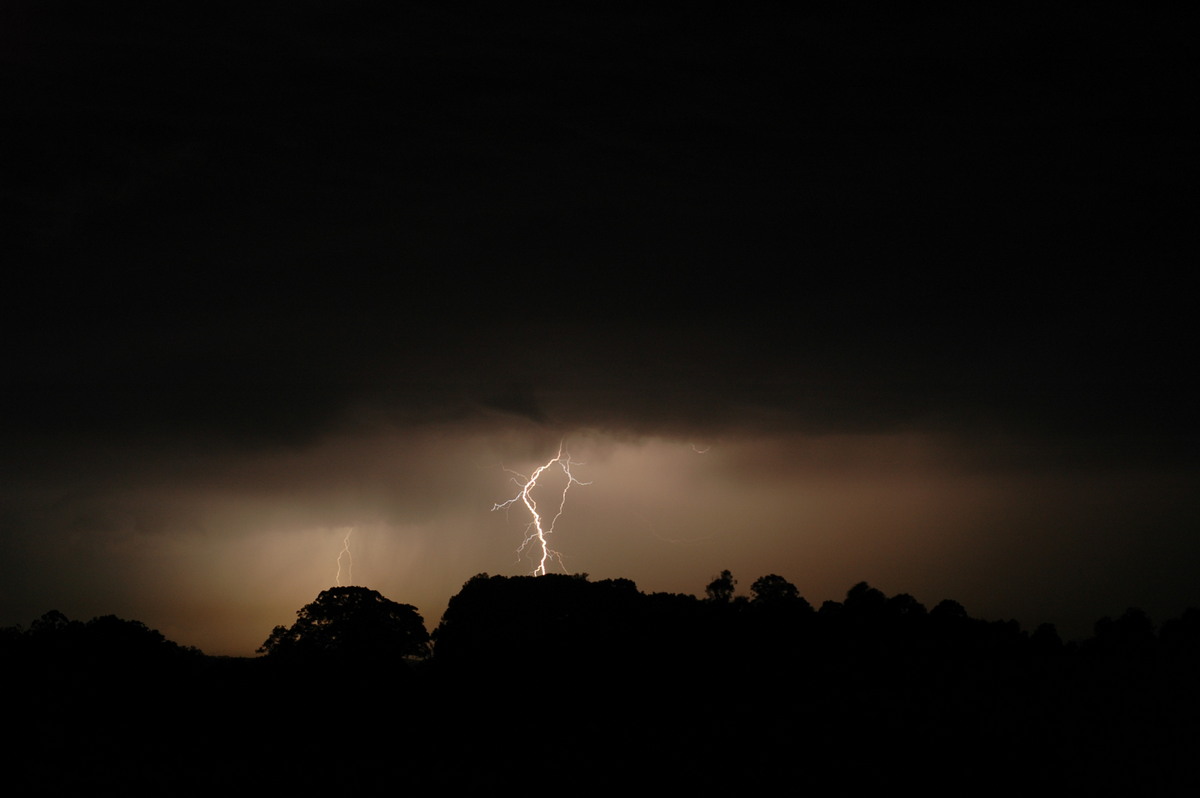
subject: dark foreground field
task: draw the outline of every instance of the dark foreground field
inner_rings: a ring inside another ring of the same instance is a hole
[[[1048,625],[1029,633],[1015,623],[974,620],[953,600],[928,610],[907,595],[887,596],[863,583],[816,611],[785,582],[762,582],[753,600],[731,598],[715,581],[706,597],[642,593],[628,580],[589,582],[586,577],[480,577],[470,580],[449,605],[427,659],[389,654],[379,645],[336,645],[243,659],[210,657],[175,645],[139,623],[108,617],[81,624],[51,612],[28,627],[6,630],[3,653],[9,678],[8,782],[22,794],[224,794],[249,788],[274,793],[320,789],[386,791],[523,786],[573,789],[776,790],[863,794],[909,786],[932,792],[976,795],[1047,788],[1127,794],[1177,793],[1198,785],[1193,763],[1200,752],[1200,613],[1192,609],[1156,628],[1139,610],[1098,622],[1092,639],[1065,645]],[[354,620],[335,617],[326,631]],[[377,595],[360,587],[334,590]]]

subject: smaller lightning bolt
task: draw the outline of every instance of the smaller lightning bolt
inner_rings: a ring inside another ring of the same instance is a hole
[[[347,565],[346,570],[347,584],[353,579],[352,574],[352,557],[349,546],[349,541],[355,527],[348,527],[343,543],[343,548],[339,554],[337,560],[337,573],[335,579],[335,586],[343,586],[342,577],[342,565],[343,557],[347,560]]]
[[[518,554],[524,553],[527,547],[535,546],[541,553],[538,566],[532,574],[540,576],[546,573],[547,562],[552,559],[557,560],[562,567],[561,555],[549,547],[548,538],[555,530],[555,525],[563,512],[568,492],[572,484],[587,485],[592,483],[577,480],[571,472],[571,466],[583,464],[572,460],[561,443],[556,456],[533,471],[529,476],[523,475],[509,469],[505,469],[515,476],[513,481],[521,488],[515,497],[493,506],[493,511],[509,507],[520,501],[530,512],[532,519],[526,529],[526,537],[518,549]],[[532,492],[544,471],[554,465],[559,466],[568,479],[563,488],[557,511],[547,526],[543,526],[543,516],[539,513],[537,502],[533,497]]]

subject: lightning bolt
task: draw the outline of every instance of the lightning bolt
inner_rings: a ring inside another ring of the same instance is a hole
[[[514,476],[513,481],[520,489],[516,496],[504,502],[495,504],[491,510],[506,509],[519,502],[523,504],[529,512],[532,519],[526,529],[526,536],[517,550],[519,556],[529,548],[541,551],[538,565],[532,574],[545,575],[548,561],[555,560],[563,567],[561,555],[549,546],[548,538],[555,530],[555,526],[564,509],[568,491],[573,484],[590,485],[575,478],[570,467],[583,464],[572,460],[561,443],[557,455],[527,476],[506,468]],[[547,526],[543,524],[543,517],[539,512],[537,502],[531,494],[543,472],[556,465],[562,470],[567,479],[562,491],[557,511]]]
[[[355,527],[348,527],[343,543],[343,548],[339,554],[337,560],[337,573],[335,579],[335,586],[343,586],[342,577],[342,562],[344,556],[347,561],[347,567],[346,571],[348,583],[353,579],[352,574],[352,556],[349,547],[349,541]]]

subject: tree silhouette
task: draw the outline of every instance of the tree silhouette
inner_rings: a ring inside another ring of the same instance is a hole
[[[856,584],[849,590],[843,603],[846,611],[856,616],[868,618],[879,618],[885,610],[887,603],[887,597],[883,592],[863,581]]]
[[[737,582],[732,576],[731,571],[727,570],[723,570],[719,576],[707,585],[706,590],[706,595],[708,600],[715,603],[729,603],[732,599]]]
[[[1102,618],[1094,624],[1094,636],[1090,643],[1090,648],[1097,648],[1111,653],[1130,654],[1147,652],[1153,649],[1156,642],[1156,634],[1154,624],[1143,609],[1131,606],[1116,621],[1109,617]]]
[[[583,660],[594,662],[625,656],[636,643],[644,598],[632,581],[624,579],[589,582],[586,574],[548,574],[540,576],[492,576],[482,573],[470,579],[450,602],[434,635],[436,660],[444,665],[474,667],[484,663],[493,671],[509,667],[523,668],[533,660],[571,662],[570,668],[578,668]]]
[[[289,628],[277,626],[258,651],[274,658],[395,659],[428,655],[429,637],[422,617],[413,606],[389,600],[376,591],[363,587],[346,586],[331,588],[321,592],[315,601],[297,612],[297,621]]]
[[[889,615],[898,618],[911,619],[924,618],[928,612],[924,605],[919,602],[909,594],[903,593],[887,598],[886,609]]]
[[[1180,617],[1170,619],[1163,624],[1159,633],[1160,641],[1166,651],[1173,654],[1185,654],[1194,655],[1200,653],[1200,609],[1189,607]]]
[[[1063,650],[1063,643],[1054,624],[1045,622],[1038,626],[1030,636],[1030,643],[1033,650],[1040,654],[1047,655],[1058,654]]]
[[[751,586],[752,602],[757,605],[766,604],[788,604],[801,599],[799,592],[795,585],[791,583],[783,577],[775,574],[770,574],[757,578]]]

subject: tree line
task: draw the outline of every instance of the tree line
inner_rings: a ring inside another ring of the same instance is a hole
[[[0,633],[0,653],[15,690],[8,707],[19,734],[9,750],[27,789],[42,793],[181,790],[179,779],[206,793],[243,784],[265,789],[392,789],[400,777],[407,787],[487,789],[539,779],[587,779],[592,786],[623,790],[632,785],[678,789],[773,787],[781,781],[853,794],[919,784],[929,792],[991,794],[1036,786],[1141,793],[1197,787],[1193,756],[1200,744],[1200,611],[1191,608],[1157,627],[1139,608],[1097,622],[1090,639],[1064,642],[1049,623],[1027,631],[1015,621],[979,620],[949,598],[928,609],[908,594],[888,595],[862,581],[841,599],[814,607],[783,576],[764,575],[739,596],[732,573],[723,570],[698,595],[643,592],[629,579],[591,580],[586,574],[530,576],[475,575],[454,596],[431,634],[417,609],[363,587],[331,587],[298,611],[295,623],[272,629],[255,658],[210,657],[172,642],[140,623],[107,616],[80,623],[55,612]]]
[[[475,575],[451,599],[439,625],[430,633],[417,607],[393,601],[366,587],[332,587],[299,610],[292,626],[276,626],[257,651],[271,661],[344,660],[396,661],[413,666],[425,662],[461,664],[470,658],[497,659],[551,654],[584,647],[599,657],[605,650],[636,659],[637,652],[683,650],[720,657],[751,655],[763,646],[776,654],[793,646],[872,647],[879,652],[924,650],[946,652],[1167,656],[1200,654],[1200,609],[1190,608],[1157,627],[1144,610],[1133,606],[1119,616],[1098,619],[1090,638],[1064,643],[1052,622],[1025,631],[1016,620],[988,621],[971,617],[961,603],[947,598],[929,609],[906,592],[890,596],[862,581],[850,588],[842,601],[829,600],[814,608],[793,583],[774,573],[754,579],[747,595],[735,595],[737,582],[727,569],[708,582],[703,595],[641,592],[630,579],[590,580],[588,574],[528,576]],[[52,610],[25,626],[0,628],[0,646],[8,660],[28,655],[40,662],[78,657],[86,664],[183,661],[203,654],[197,649],[176,644],[142,623],[109,615],[82,622]]]

